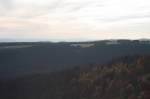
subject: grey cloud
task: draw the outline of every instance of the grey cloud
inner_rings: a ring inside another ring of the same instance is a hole
[[[87,3],[83,3],[79,4],[81,3],[77,4],[70,9],[69,12],[73,12],[78,11],[87,7],[95,5],[93,6],[102,7],[104,6],[102,2],[94,3],[96,2],[85,2]]]
[[[64,0],[58,0],[56,1],[51,4],[50,4],[48,8],[49,8],[49,11],[55,11],[57,9],[61,10],[66,9],[68,9],[65,11],[69,12],[73,12],[78,11],[85,8],[94,5],[92,4],[97,4],[95,6],[101,7],[105,5],[102,4],[104,3],[100,1],[96,2],[91,0],[90,1],[82,2],[67,2]]]
[[[91,6],[93,4],[90,2],[86,2],[88,3],[80,4],[75,4],[77,5],[73,7],[68,11],[71,12],[78,11],[87,7],[87,6]]]
[[[150,18],[150,14],[146,14],[148,15],[135,15],[123,16],[112,18],[96,18],[96,20],[100,20],[104,22],[113,22],[122,21],[126,20],[137,19]]]
[[[13,3],[12,0],[0,0],[0,2],[1,6],[2,6],[7,9],[13,8],[12,7]]]

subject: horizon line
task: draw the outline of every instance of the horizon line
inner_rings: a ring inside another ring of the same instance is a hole
[[[17,42],[15,43],[24,42],[28,42],[26,43],[31,42],[49,42],[54,43],[69,42],[89,42],[104,41],[108,41],[106,40],[110,41],[125,40],[133,41],[137,40],[142,41],[149,41],[150,39],[150,38],[145,38],[131,39],[124,38],[116,39],[103,39],[89,40],[71,40],[73,41],[69,40],[57,40],[59,39],[55,40],[57,39],[54,40],[50,39],[52,40],[48,39],[40,39],[36,38],[38,39],[28,38],[22,38],[18,39],[8,38],[0,38],[0,43],[13,43]]]

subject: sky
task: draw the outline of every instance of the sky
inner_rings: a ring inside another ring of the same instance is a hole
[[[39,39],[55,41],[76,41],[91,40],[114,39],[131,39],[150,38],[150,0],[0,0],[0,39]]]

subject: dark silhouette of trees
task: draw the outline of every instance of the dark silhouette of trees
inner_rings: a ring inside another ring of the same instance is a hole
[[[150,69],[148,69],[150,66],[150,57],[146,56],[137,56],[133,61],[128,63],[128,62],[124,60],[128,60],[128,56],[121,61],[115,60],[115,63],[111,64],[102,65],[96,64],[91,66],[77,67],[63,71],[49,74],[42,74],[34,75],[18,78],[12,81],[12,80],[6,83],[0,83],[1,87],[3,86],[3,88],[0,88],[0,93],[1,91],[0,98],[3,99],[150,99]]]

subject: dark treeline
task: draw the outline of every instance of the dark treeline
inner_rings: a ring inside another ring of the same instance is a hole
[[[135,56],[128,56],[115,59],[108,64],[103,65],[95,64],[91,64],[80,67],[81,66],[75,67],[72,69],[64,70],[60,72],[58,72],[47,74],[27,75],[23,77],[19,77],[15,79],[1,82],[0,85],[0,99],[150,99],[150,55],[139,55]]]

